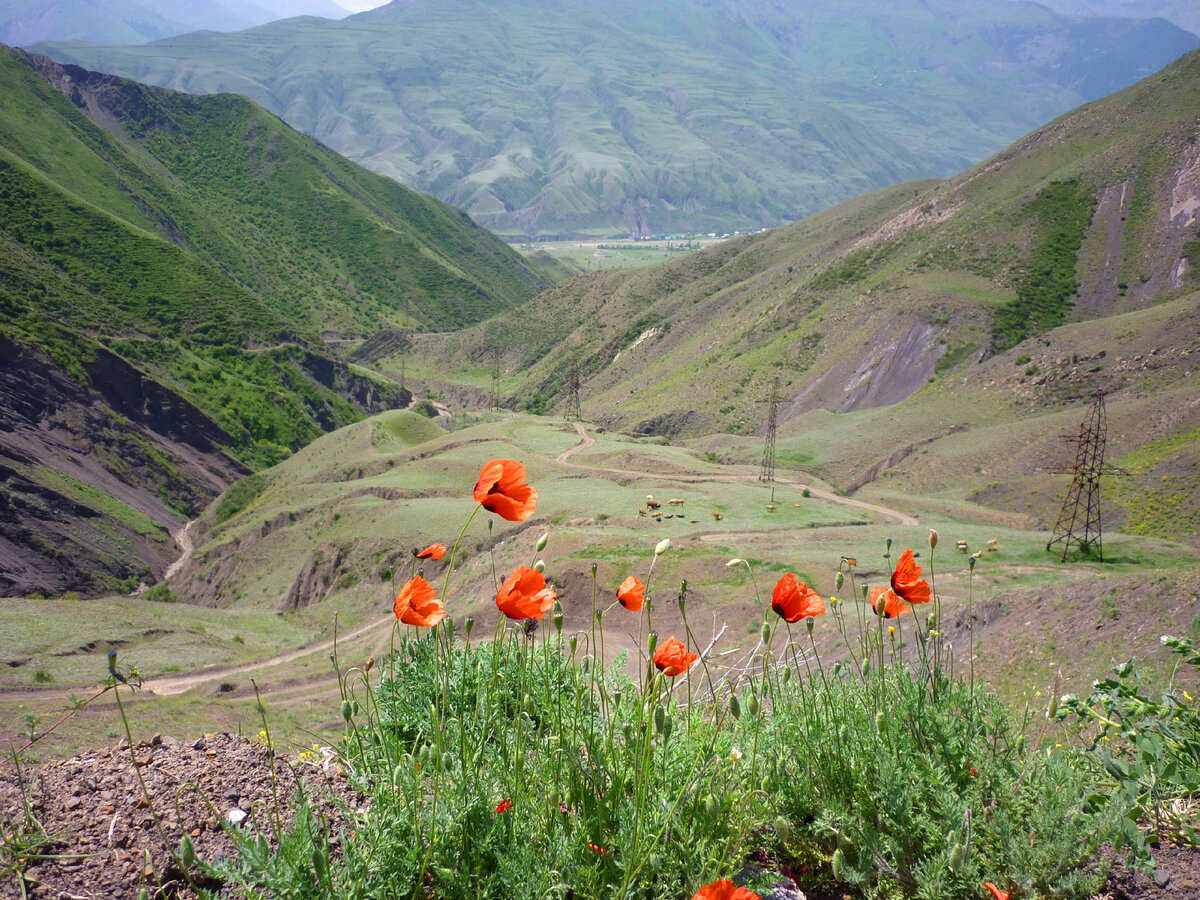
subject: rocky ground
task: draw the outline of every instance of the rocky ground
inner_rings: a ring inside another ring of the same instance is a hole
[[[272,755],[262,735],[257,741],[229,734],[211,734],[186,742],[158,737],[130,748],[125,744],[28,769],[6,765],[0,772],[0,809],[4,831],[0,846],[0,897],[51,900],[135,899],[144,886],[152,896],[186,898],[197,896],[163,842],[177,849],[186,832],[200,858],[211,860],[235,855],[230,833],[254,829],[272,835],[275,810],[285,819],[299,784],[308,790],[320,815],[332,822],[340,818],[342,808],[360,808],[366,797],[353,790],[336,761],[318,751],[298,756]],[[1099,900],[1194,900],[1200,896],[1200,854],[1193,849],[1164,844],[1154,852],[1159,868],[1156,878],[1116,863]],[[852,896],[820,871],[787,873],[812,900],[852,900]],[[13,868],[15,840],[34,819],[51,839],[24,864],[24,890]],[[781,886],[769,896],[797,900],[803,896],[797,889]],[[219,882],[200,882],[203,887],[220,890]],[[138,772],[154,805],[146,800]]]

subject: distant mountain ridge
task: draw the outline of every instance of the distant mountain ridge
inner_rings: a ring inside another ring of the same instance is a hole
[[[957,172],[1060,112],[1134,82],[1199,44],[1200,39],[1162,20],[1068,19],[1033,4],[998,4],[981,0],[860,0],[854,4],[822,0],[800,4],[721,0],[518,2],[514,0],[422,0],[396,3],[337,22],[283,21],[234,35],[194,34],[140,47],[100,47],[58,42],[43,48],[55,58],[181,90],[243,93],[342,154],[465,209],[477,222],[512,238],[754,229],[798,218],[851,196],[900,180]]]
[[[243,0],[88,0],[0,0],[0,43],[23,46],[46,40],[83,40],[104,43],[137,44],[200,30],[236,31],[295,15],[315,15],[341,19],[350,13],[329,0],[259,0],[258,4]]]
[[[244,98],[191,96],[69,67],[17,50],[0,50],[0,539],[0,591],[93,592],[152,581],[175,552],[167,534],[239,476],[284,457],[321,434],[378,410],[406,405],[411,397],[399,384],[340,361],[318,336],[323,332],[364,335],[399,324],[445,327],[472,322],[527,299],[548,284],[508,247],[455,210],[354,165],[292,130]]]

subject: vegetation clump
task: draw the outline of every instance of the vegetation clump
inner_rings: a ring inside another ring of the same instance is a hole
[[[1077,255],[1096,205],[1095,191],[1088,185],[1077,179],[1051,183],[1040,191],[1024,212],[1034,220],[1036,243],[1030,267],[1017,279],[1017,297],[1001,306],[993,315],[992,350],[999,353],[1014,346],[1031,334],[1048,330],[1063,324],[1073,303],[1072,297],[1077,289],[1076,270]]]

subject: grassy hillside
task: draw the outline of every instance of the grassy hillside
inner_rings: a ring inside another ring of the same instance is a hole
[[[1197,45],[1198,39],[1161,20],[1065,19],[1033,4],[957,3],[950,5],[888,0],[764,5],[743,0],[585,3],[426,1],[394,4],[335,23],[298,18],[231,35],[199,33],[139,47],[102,47],[63,43],[45,47],[56,58],[199,94],[230,91],[245,95],[352,159],[455,204],[489,228],[510,236],[566,236],[751,230],[796,219],[851,196],[902,180],[956,172],[1073,105],[1123,87]]]
[[[500,390],[510,404],[533,410],[565,410],[567,371],[579,366],[585,416],[622,430],[691,438],[715,432],[760,433],[773,377],[780,377],[781,427],[792,462],[810,464],[840,487],[853,490],[901,464],[893,456],[936,451],[929,443],[981,424],[1011,430],[991,465],[957,459],[936,477],[966,481],[994,466],[1011,475],[1050,465],[1060,431],[1073,430],[1093,389],[1120,395],[1112,433],[1123,453],[1158,439],[1189,487],[1171,486],[1172,496],[1200,497],[1194,475],[1196,410],[1187,397],[1197,389],[1196,250],[1200,237],[1195,110],[1200,104],[1200,54],[1193,53],[1135,87],[1072,112],[955,179],[901,185],[859,198],[784,229],[733,241],[650,269],[582,276],[555,286],[516,316],[504,316],[456,335],[426,337],[408,357],[409,371],[435,387],[451,382],[488,390],[493,358],[501,360]],[[1132,507],[1145,508],[1147,481],[1134,481]],[[1033,510],[1042,521],[1057,514],[1049,498]],[[1195,527],[1164,527],[1163,533],[1182,537]],[[832,452],[826,432],[849,439]],[[1049,433],[1038,416],[1058,416]]]
[[[392,381],[335,360],[318,333],[370,333],[393,323],[441,327],[468,322],[525,299],[545,284],[507,247],[456,211],[354,166],[239,97],[187,97],[6,50],[0,59],[0,338],[6,349],[2,370],[0,459],[7,474],[0,531],[1,591],[91,591],[150,580],[177,551],[167,534],[240,474],[278,461],[319,435],[375,411],[407,402],[408,394]]]

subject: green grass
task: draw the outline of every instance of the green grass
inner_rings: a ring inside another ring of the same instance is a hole
[[[160,541],[165,541],[168,536],[165,528],[137,510],[65,473],[35,465],[31,474],[37,482],[91,508],[101,515],[110,518],[140,535],[151,536]]]

